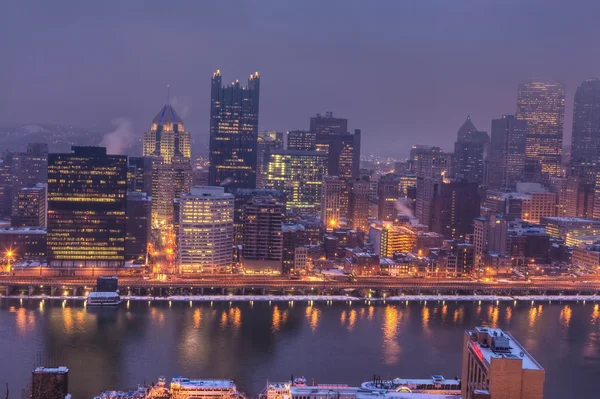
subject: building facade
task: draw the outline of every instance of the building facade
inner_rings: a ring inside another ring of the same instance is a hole
[[[585,162],[595,162],[599,160],[600,154],[600,79],[590,79],[584,81],[577,89],[574,97],[573,120],[571,154],[571,160],[576,163]]]
[[[272,198],[266,197],[255,197],[243,207],[243,249],[242,251],[245,268],[255,270],[280,270],[282,261],[283,242],[282,229],[284,205]]]
[[[48,218],[47,251],[49,266],[64,267],[119,267],[124,265],[125,247],[127,168],[127,156],[106,155],[106,147],[79,147],[73,146],[71,153],[57,154],[50,154],[48,160]]]
[[[151,207],[152,199],[145,192],[137,192],[127,191],[126,227],[125,256],[126,260],[145,261],[149,242],[151,237]]]
[[[539,165],[543,176],[561,176],[561,169],[565,96],[564,88],[560,84],[535,81],[519,84],[517,100],[517,119],[526,121],[528,130],[526,144],[526,157],[528,162]]]
[[[11,219],[11,227],[17,227],[46,228],[47,224],[46,220],[47,216],[47,189],[45,183],[41,183],[31,187],[26,187],[19,190],[16,198],[16,202]]]
[[[233,230],[234,198],[232,194],[226,193],[223,187],[192,187],[190,193],[182,195],[180,199],[179,244],[179,262],[181,274],[208,272],[215,272],[229,268],[232,264],[233,254]]]
[[[511,115],[503,115],[501,119],[492,119],[491,134],[489,156],[488,187],[493,189],[508,188],[514,188],[517,182],[524,178],[524,172],[526,156],[527,122],[523,120],[519,120]]]
[[[323,225],[326,230],[332,230],[339,227],[341,215],[341,198],[345,191],[346,185],[345,181],[336,176],[325,176],[323,180],[321,203],[321,220]]]
[[[267,173],[267,188],[283,192],[286,196],[286,213],[319,215],[322,192],[323,177],[328,175],[326,154],[314,151],[286,150],[288,151],[275,151],[270,154]]]
[[[469,116],[459,129],[457,134],[457,138],[454,149],[454,175],[469,182],[475,182],[479,184],[483,184],[485,179],[485,172],[489,143],[490,139],[487,133],[482,131],[478,131],[472,122]]]

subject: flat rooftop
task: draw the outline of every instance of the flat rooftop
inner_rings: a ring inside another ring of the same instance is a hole
[[[191,388],[220,388],[235,389],[236,387],[232,380],[191,380],[188,378],[174,376],[172,380],[171,384],[179,384],[182,389]]]
[[[546,216],[542,216],[540,219],[544,221],[548,221],[564,223],[570,223],[568,222],[577,223],[588,223],[600,225],[600,220],[590,219],[590,218],[568,217],[564,217]]]
[[[484,345],[480,342],[476,340],[471,343],[475,349],[475,352],[479,351],[485,361],[489,364],[491,364],[492,359],[509,359],[522,360],[522,368],[529,370],[544,370],[541,366],[518,342],[513,336],[499,328],[480,327],[476,327],[475,330],[480,333],[487,333],[491,338],[495,338],[499,337],[503,338],[507,338],[510,349],[501,351],[492,349],[492,347],[488,345]]]

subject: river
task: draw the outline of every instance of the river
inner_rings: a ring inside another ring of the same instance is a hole
[[[358,384],[374,376],[425,378],[434,374],[442,374],[448,378],[460,376],[462,336],[465,330],[483,324],[502,328],[512,333],[546,370],[545,399],[561,399],[568,397],[594,398],[597,393],[596,380],[600,374],[600,311],[598,303],[540,303],[417,302],[368,305],[364,304],[287,302],[225,303],[152,302],[132,301],[116,309],[86,309],[80,301],[0,299],[0,387],[8,382],[12,398],[18,398],[28,383],[32,367],[46,359],[66,364],[70,369],[70,390],[75,399],[90,398],[104,390],[134,388],[137,384],[175,375],[210,378],[234,378],[239,388],[254,398],[268,381],[288,380],[290,375],[305,376],[309,382]]]

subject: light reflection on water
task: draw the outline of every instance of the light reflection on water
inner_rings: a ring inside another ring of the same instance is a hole
[[[600,375],[600,308],[598,304],[557,303],[422,302],[373,304],[279,302],[231,303],[149,303],[132,301],[118,309],[88,309],[81,302],[41,300],[8,301],[0,299],[0,353],[11,362],[0,362],[0,387],[7,381],[16,386],[10,391],[18,391],[24,386],[37,353],[60,354],[72,370],[70,380],[74,397],[91,397],[104,389],[133,387],[144,380],[150,381],[160,375],[181,375],[212,378],[234,377],[240,386],[253,396],[262,390],[265,379],[284,380],[292,373],[316,379],[318,383],[342,382],[355,385],[375,374],[384,376],[423,377],[439,373],[454,376],[459,374],[463,331],[478,324],[504,328],[515,335],[546,369],[546,398],[552,399],[579,394],[583,398],[595,388],[594,379],[584,376]],[[559,382],[566,379],[572,382],[566,391]],[[90,381],[82,376],[91,372],[97,377]]]

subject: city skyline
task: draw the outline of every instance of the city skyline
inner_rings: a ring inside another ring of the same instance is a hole
[[[435,4],[440,11],[430,16],[427,5],[409,6],[386,2],[377,9],[315,4],[266,6],[182,5],[166,14],[154,3],[139,3],[115,9],[105,5],[82,5],[68,9],[64,2],[35,8],[24,4],[8,4],[2,29],[8,35],[16,24],[29,35],[16,35],[7,48],[0,116],[3,125],[46,122],[107,129],[114,118],[129,118],[135,139],[140,137],[170,83],[173,103],[195,139],[208,140],[209,118],[208,77],[219,67],[227,70],[228,80],[244,79],[251,70],[263,75],[260,130],[283,131],[308,128],[308,118],[318,112],[332,111],[336,116],[350,119],[349,131],[360,127],[369,138],[363,152],[407,156],[401,146],[377,150],[377,146],[393,139],[407,140],[417,136],[417,144],[436,144],[451,150],[456,126],[469,114],[478,128],[489,133],[492,119],[502,114],[515,114],[517,85],[531,77],[560,82],[566,87],[565,144],[570,143],[573,96],[583,80],[597,77],[598,54],[583,49],[592,48],[597,26],[586,22],[597,5],[591,1],[568,7],[543,7],[537,2],[509,2],[499,5]],[[182,62],[172,62],[170,57],[158,60],[153,55],[168,43],[181,56]],[[215,26],[212,20],[225,21],[229,33],[221,34],[219,43],[208,39]],[[290,28],[289,20],[316,26],[312,32]],[[468,19],[477,36],[466,33],[454,22]],[[335,16],[345,21],[330,33],[325,22]],[[80,38],[67,34],[74,24],[80,27]],[[505,17],[512,18],[514,29],[504,30]],[[44,71],[34,69],[43,59]],[[37,33],[42,25],[45,29],[43,39]],[[117,36],[107,27],[116,26]],[[538,18],[528,18],[534,11]]]

